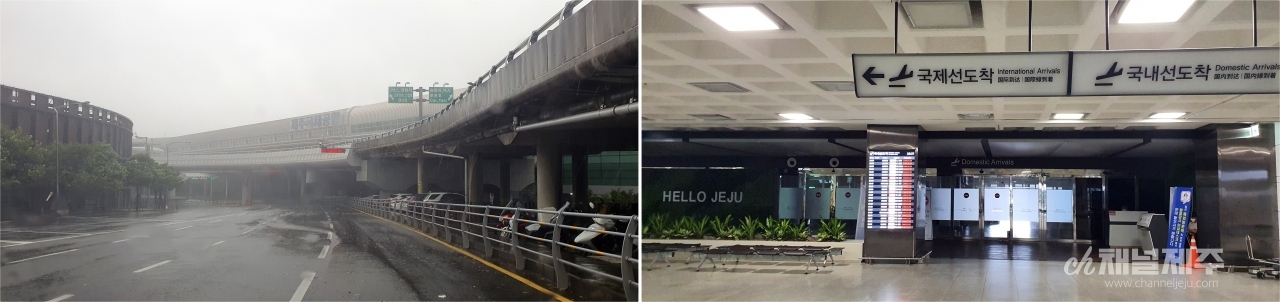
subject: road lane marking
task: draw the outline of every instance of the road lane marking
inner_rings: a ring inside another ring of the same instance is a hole
[[[5,243],[24,244],[28,244],[31,242],[25,241],[20,241],[4,240],[0,240],[0,243]]]
[[[122,232],[126,230],[117,230],[115,231],[104,232],[98,233],[90,233],[78,235],[61,237],[54,238],[42,240],[27,242],[29,243],[17,243],[6,246],[7,247],[29,244],[41,243],[46,242],[59,240],[76,238],[97,235],[107,234],[111,233]]]
[[[185,226],[187,227],[177,228],[179,229],[174,229],[175,231],[177,230],[181,230],[189,228],[191,228],[194,226]]]
[[[90,234],[88,233],[80,233],[58,232],[36,231],[13,230],[0,230],[0,232],[12,232],[33,233],[41,233],[54,234],[75,235],[81,235]]]
[[[243,235],[248,233],[254,230],[256,228],[251,228],[247,230],[239,234]]]
[[[187,223],[213,219],[231,216],[236,215],[234,214],[229,214],[227,215],[226,215],[211,217],[193,220],[185,221],[180,221],[161,224],[156,225],[158,226],[165,226],[169,225]]]
[[[134,271],[134,273],[140,273],[167,263],[171,262],[173,260],[166,260],[156,264]]]
[[[318,257],[316,258],[321,258],[321,259],[326,257],[330,250],[330,245],[325,245],[322,249],[322,250]]]
[[[216,242],[208,246],[209,247],[215,246],[225,242],[226,241],[219,241],[217,242]]]
[[[506,275],[538,291],[553,297],[553,299],[564,302],[570,302],[573,301],[541,286],[527,279],[475,255],[438,239],[402,224],[371,214],[355,208],[351,209],[371,217],[383,220],[425,237],[442,245],[454,251],[469,257]]]
[[[327,233],[328,235],[328,239],[332,241],[335,235],[332,231],[331,231]]]
[[[315,272],[309,271],[304,271],[302,275],[302,281],[290,300],[292,302],[296,302],[301,301],[306,292],[315,276]]]
[[[76,251],[79,249],[73,249],[65,251],[59,252],[44,255],[28,258],[15,261],[8,263],[11,264],[18,263],[36,259],[55,255]]]
[[[207,223],[213,223],[217,222],[222,221],[222,219],[218,219],[216,220],[210,221]]]
[[[132,236],[127,238],[111,242],[113,243],[117,243],[129,240],[134,238],[138,238],[143,236]]]
[[[61,301],[74,296],[73,294],[67,294],[60,296],[48,301],[49,302],[56,302]]]

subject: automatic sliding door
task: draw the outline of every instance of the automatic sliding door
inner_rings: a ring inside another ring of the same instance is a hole
[[[1011,195],[1009,199],[1011,204],[1011,213],[1010,234],[1012,239],[1034,239],[1040,237],[1040,219],[1041,183],[1039,177],[1012,177]]]
[[[983,177],[982,194],[982,208],[984,232],[984,238],[997,238],[1006,239],[1010,237],[1009,233],[1012,229],[1011,224],[1010,201],[1011,178],[1006,176],[988,176]]]

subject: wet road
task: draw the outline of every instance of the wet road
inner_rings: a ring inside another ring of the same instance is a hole
[[[87,300],[141,300],[152,301],[189,300],[255,301],[344,300],[553,300],[554,296],[392,223],[339,206],[324,204],[302,205],[285,201],[251,206],[225,206],[189,204],[177,213],[152,213],[128,217],[72,217],[62,219],[58,224],[38,227],[3,227],[0,234],[0,301]]]

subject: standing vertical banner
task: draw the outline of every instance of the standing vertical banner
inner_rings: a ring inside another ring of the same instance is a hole
[[[1170,194],[1169,229],[1166,254],[1169,263],[1185,263],[1182,254],[1187,247],[1187,236],[1193,192],[1193,188],[1187,187],[1171,187]]]

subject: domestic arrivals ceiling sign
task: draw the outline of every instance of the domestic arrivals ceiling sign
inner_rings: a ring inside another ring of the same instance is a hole
[[[854,54],[852,58],[855,75],[855,91],[858,97],[999,97],[1217,94],[1257,94],[1280,93],[1280,48],[1272,47],[1249,48],[1185,49],[1129,51],[1080,51],[1033,53],[919,54]]]
[[[1280,93],[1280,80],[1276,77],[1280,69],[1280,52],[1276,47],[1264,48],[1243,48],[1175,50],[1079,52],[1074,53],[1071,95],[1081,96],[1100,95],[1206,94],[1239,94]]]

